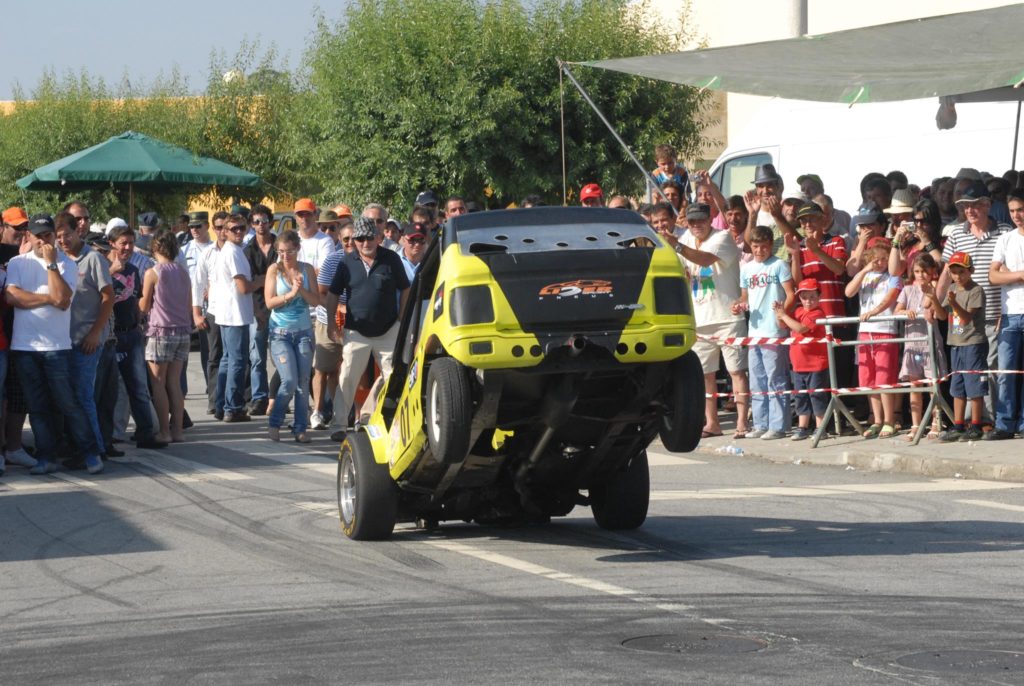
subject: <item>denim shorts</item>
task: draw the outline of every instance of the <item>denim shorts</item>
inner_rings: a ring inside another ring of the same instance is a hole
[[[981,398],[988,394],[988,381],[987,374],[957,374],[956,371],[979,370],[988,370],[987,360],[988,346],[987,341],[983,343],[951,347],[951,368],[953,372],[950,385],[950,392],[953,397],[970,399]]]

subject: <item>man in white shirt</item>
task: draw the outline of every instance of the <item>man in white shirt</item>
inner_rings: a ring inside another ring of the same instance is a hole
[[[997,341],[998,357],[998,368],[1002,370],[1024,370],[1024,191],[1017,189],[1009,194],[1007,199],[1010,216],[1015,228],[998,236],[991,260],[989,271],[989,280],[992,285],[1001,287],[1001,314]],[[983,436],[987,440],[1001,440],[1013,438],[1015,433],[1024,434],[1024,419],[1021,415],[1021,398],[1018,376],[1014,374],[1002,374],[997,377],[997,396],[995,406],[995,428]]]
[[[223,350],[219,327],[214,316],[214,305],[217,294],[210,288],[211,278],[218,257],[225,240],[224,227],[229,215],[222,210],[213,216],[213,228],[215,240],[201,255],[197,262],[195,272],[190,271],[193,309],[193,320],[200,337],[205,337],[207,342],[208,356],[205,368],[207,383],[208,405],[207,414],[213,414],[217,420],[223,419],[224,392],[223,379],[219,373]]]
[[[241,214],[231,214],[225,222],[224,230],[225,241],[217,256],[211,277],[210,292],[217,294],[211,308],[220,331],[220,336],[223,347],[223,357],[218,374],[224,378],[224,404],[223,409],[225,422],[243,422],[251,419],[244,406],[245,375],[249,346],[249,330],[254,321],[254,315],[251,288],[252,275],[250,265],[241,247],[248,225],[246,217]]]
[[[56,438],[59,434],[58,418],[63,415],[66,429],[75,447],[84,457],[88,472],[95,475],[104,469],[96,436],[75,396],[71,365],[70,306],[79,276],[75,262],[55,250],[55,221],[48,215],[35,215],[29,222],[32,250],[11,259],[8,265],[6,300],[15,310],[11,349],[19,380],[24,390],[37,451],[37,463],[30,471],[33,475],[56,472]]]

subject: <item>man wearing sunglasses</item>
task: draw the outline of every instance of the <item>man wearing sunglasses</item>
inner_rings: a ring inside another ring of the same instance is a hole
[[[250,327],[249,361],[250,365],[250,414],[258,416],[265,415],[269,404],[269,389],[267,369],[267,356],[269,344],[269,322],[270,312],[266,305],[264,297],[264,287],[265,277],[271,265],[277,261],[278,255],[275,247],[276,235],[271,231],[272,219],[272,211],[261,203],[252,207],[249,217],[250,230],[254,232],[254,237],[243,249],[252,271],[252,279],[251,288],[255,321]]]
[[[254,321],[252,293],[252,272],[241,246],[248,227],[247,218],[238,212],[229,216],[225,223],[225,242],[217,257],[211,278],[210,291],[217,292],[214,314],[220,333],[223,350],[223,355],[218,374],[224,378],[224,422],[243,422],[251,419],[244,406],[245,372],[249,349],[249,330]]]
[[[419,222],[412,224],[400,238],[401,250],[399,254],[406,272],[407,277],[411,284],[416,271],[426,252],[428,228]]]
[[[406,303],[410,284],[400,257],[392,251],[378,247],[377,226],[370,218],[362,217],[354,223],[353,234],[356,248],[342,258],[329,289],[325,304],[327,313],[334,313],[342,293],[347,296],[344,340],[339,387],[334,400],[335,413],[332,424],[343,428],[331,434],[332,440],[340,441],[344,439],[348,418],[354,404],[357,383],[373,354],[385,379],[392,371],[391,359],[396,342],[400,314]],[[340,337],[335,319],[328,316],[328,337],[336,342]]]

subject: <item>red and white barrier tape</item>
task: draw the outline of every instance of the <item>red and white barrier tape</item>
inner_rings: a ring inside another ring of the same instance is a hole
[[[803,338],[789,337],[783,338],[761,337],[721,337],[698,335],[697,339],[703,341],[717,343],[721,345],[746,346],[769,345],[795,345],[820,344],[829,342],[842,343],[840,339],[827,336],[823,338]]]
[[[705,393],[705,398],[728,398],[758,396],[782,396],[826,393],[839,395],[852,392],[879,391],[916,387],[929,388],[936,382],[941,383],[949,379],[955,374],[988,375],[1024,375],[1024,370],[964,370],[951,372],[938,379],[924,379],[893,384],[851,387],[835,389],[831,388],[775,391],[764,391],[741,393],[728,393],[718,392],[710,394]]]

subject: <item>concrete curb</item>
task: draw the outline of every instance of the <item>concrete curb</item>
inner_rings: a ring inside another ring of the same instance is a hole
[[[747,457],[765,460],[780,464],[809,464],[829,466],[849,466],[862,471],[890,472],[911,474],[939,478],[958,478],[1016,482],[1024,482],[1024,464],[997,463],[923,455],[910,455],[883,451],[849,450],[821,452],[814,450],[801,450],[798,456],[772,454],[747,447],[752,441],[743,441],[737,445],[743,449],[743,457]],[[706,455],[720,455],[715,451],[722,446],[700,445],[695,452]]]

